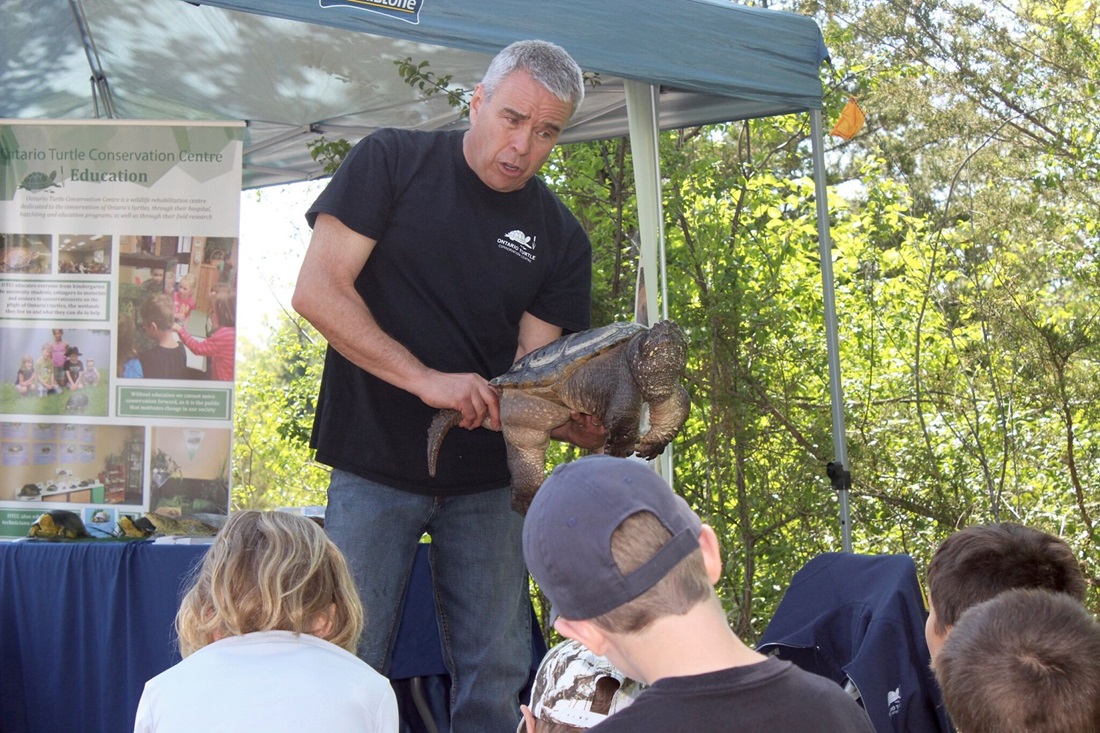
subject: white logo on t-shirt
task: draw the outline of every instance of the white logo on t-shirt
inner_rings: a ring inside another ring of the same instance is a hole
[[[535,255],[533,251],[535,248],[535,237],[530,236],[517,229],[510,231],[496,240],[499,248],[506,250],[529,262],[535,260]]]

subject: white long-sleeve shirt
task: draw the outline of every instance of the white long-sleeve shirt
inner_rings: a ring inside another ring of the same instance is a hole
[[[138,705],[134,733],[172,733],[262,731],[266,733],[301,733],[305,731],[325,731],[329,733],[397,733],[399,726],[397,701],[388,680],[354,655],[320,638],[284,631],[268,631],[225,638],[208,645],[147,682]]]

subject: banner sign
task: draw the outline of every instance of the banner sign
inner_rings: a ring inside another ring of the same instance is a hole
[[[360,9],[381,14],[391,18],[401,20],[415,25],[419,23],[420,10],[424,0],[320,0],[320,7],[325,8],[343,7]]]
[[[223,515],[228,512],[231,447],[243,123],[0,120],[0,539],[26,536],[32,523],[48,509],[66,509],[79,513],[92,536],[117,534],[119,518],[151,511],[181,515]]]

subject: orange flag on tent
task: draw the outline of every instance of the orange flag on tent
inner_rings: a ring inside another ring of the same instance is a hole
[[[830,134],[841,138],[845,140],[849,140],[857,134],[863,127],[865,123],[865,116],[858,104],[854,96],[850,96],[849,101],[844,108],[837,123],[831,131]]]

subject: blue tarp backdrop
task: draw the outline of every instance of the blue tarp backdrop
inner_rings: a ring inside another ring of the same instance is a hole
[[[714,0],[413,0],[223,0],[199,3],[176,0],[0,0],[0,117],[27,119],[113,117],[126,119],[247,120],[243,185],[253,187],[320,177],[322,168],[311,159],[305,143],[321,135],[353,141],[383,125],[430,129],[465,126],[465,122],[440,94],[426,100],[399,77],[395,60],[429,61],[428,69],[437,76],[450,76],[453,87],[472,90],[495,52],[515,39],[540,38],[561,44],[599,80],[563,138],[564,142],[628,134],[623,79],[653,84],[660,90],[658,126],[663,129],[821,109],[823,94],[818,72],[825,53],[821,32],[812,18]]]

